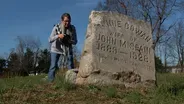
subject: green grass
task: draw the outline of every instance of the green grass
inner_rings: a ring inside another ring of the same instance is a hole
[[[41,80],[46,76],[44,75],[39,76],[19,77],[3,79],[0,79],[0,104],[104,104],[159,104],[184,104],[184,74],[157,74],[157,82],[158,86],[156,88],[150,89],[146,88],[132,89],[125,89],[124,87],[106,86],[97,86],[93,85],[83,86],[77,86],[68,82],[64,80],[64,76],[62,75],[57,76],[55,82],[51,84]]]
[[[117,96],[117,92],[116,88],[112,87],[110,87],[105,90],[107,97],[114,98]]]
[[[28,89],[34,87],[34,85],[42,84],[44,82],[40,79],[45,77],[45,75],[39,75],[41,76],[36,76],[22,77],[16,77],[12,78],[0,79],[0,84],[1,82],[0,87],[0,91],[2,91],[8,89],[12,89],[16,88],[21,89]]]
[[[74,90],[76,89],[76,85],[69,82],[65,80],[64,79],[64,75],[58,75],[56,78],[56,82],[55,80],[56,84],[52,87],[55,89],[59,89],[67,91]]]

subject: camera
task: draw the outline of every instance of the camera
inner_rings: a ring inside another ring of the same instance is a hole
[[[64,35],[63,40],[62,38],[62,43],[67,46],[71,45],[72,39],[70,35]]]

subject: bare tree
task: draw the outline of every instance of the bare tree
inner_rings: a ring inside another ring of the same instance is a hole
[[[184,58],[184,35],[183,37],[184,31],[184,22],[183,21],[179,21],[175,27],[174,28],[174,33],[173,37],[175,41],[173,42],[175,42],[176,50],[177,54],[176,52],[178,59],[178,64],[181,68],[183,72],[184,64],[183,66]]]
[[[26,49],[30,49],[33,53],[34,61],[32,62],[33,66],[33,69],[36,69],[36,66],[38,62],[38,56],[41,44],[40,40],[37,38],[36,40],[34,37],[30,36],[22,37],[18,36],[17,39],[18,43],[17,46],[16,51],[19,57],[20,67],[20,69],[27,71],[27,73],[29,73],[27,69],[25,68],[25,64],[23,63],[25,63],[24,59],[25,61],[24,57],[26,50]],[[34,71],[35,73],[36,75],[36,70]]]
[[[151,13],[147,12],[150,10],[146,11],[147,16],[146,14],[146,16],[144,14],[145,19],[147,17],[149,18],[148,20],[150,23],[152,27],[152,32],[154,40],[154,41],[153,45],[154,44],[153,48],[155,48],[157,44],[160,40],[163,35],[167,35],[166,34],[174,25],[175,24],[170,24],[168,28],[163,28],[164,26],[164,24],[167,18],[172,14],[174,10],[173,10],[176,4],[176,0],[149,0],[151,4],[152,8],[153,9]],[[143,4],[143,8],[145,8],[144,6]]]
[[[39,39],[38,38],[34,38],[29,36],[25,38],[26,43],[25,41],[26,45],[27,43],[27,48],[31,49],[31,50],[34,54],[33,68],[34,69],[36,69],[38,62],[38,57],[40,49],[41,43]],[[36,70],[34,72],[36,75]]]
[[[103,2],[99,2],[96,7],[95,10],[106,11],[113,11],[127,15],[132,16],[133,18],[134,14],[134,13],[137,14],[136,12],[133,13],[134,10],[135,12],[136,4],[137,4],[136,0],[105,0],[105,2],[101,3]]]
[[[172,66],[176,66],[181,67],[181,71],[184,71],[184,63],[183,65],[184,59],[184,35],[183,37],[184,31],[184,22],[182,21],[181,21],[177,22],[177,23],[172,30],[173,30],[172,37],[170,41],[169,41],[167,45],[168,45],[168,52],[169,50],[168,57],[169,57],[168,59],[171,63],[172,61]]]
[[[175,41],[174,36],[172,33],[172,38],[163,46],[168,48],[164,49],[164,52],[167,52],[165,53],[164,54],[164,60],[166,60],[167,64],[167,66],[176,66],[178,61],[177,53],[176,46],[176,41],[175,43],[176,39]]]
[[[159,57],[162,58],[163,58],[163,65],[165,69],[166,72],[167,67],[170,65],[174,66],[172,65],[176,64],[172,62],[174,61],[171,59],[171,55],[169,54],[173,53],[171,49],[172,49],[171,45],[172,47],[172,40],[171,35],[173,34],[169,33],[168,32],[167,36],[164,36],[163,39],[163,43],[160,43],[162,44],[158,46],[161,46],[161,51],[162,49],[161,54],[163,54]]]
[[[25,44],[22,38],[18,36],[17,39],[18,43],[16,48],[16,52],[18,56],[18,60],[19,62],[18,67],[20,71],[26,71],[26,69],[24,67],[25,63],[24,65],[24,54],[25,48]],[[27,71],[27,73],[28,73],[28,72]]]
[[[103,8],[103,10],[111,11],[116,11],[123,14],[128,15],[134,18],[141,19],[145,21],[150,23],[152,28],[153,40],[154,38],[153,47],[154,51],[156,46],[156,45],[161,42],[161,38],[175,25],[173,24],[167,24],[167,27],[165,26],[166,20],[167,19],[175,12],[174,9],[176,8],[176,4],[180,1],[178,0],[105,0],[105,2],[103,3],[98,3],[101,4],[97,6],[96,10],[102,10],[97,8]]]

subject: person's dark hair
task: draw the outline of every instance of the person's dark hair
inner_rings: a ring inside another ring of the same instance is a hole
[[[69,13],[65,13],[63,14],[62,14],[61,18],[63,21],[65,16],[66,17],[70,20],[71,23],[71,17]]]

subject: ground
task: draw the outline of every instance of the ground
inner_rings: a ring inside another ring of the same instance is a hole
[[[53,83],[48,83],[41,79],[45,77],[45,75],[32,76],[26,77],[18,77],[14,78],[0,79],[0,104],[184,104],[184,74],[157,74],[157,82],[158,86],[155,88],[138,88],[136,89],[126,88],[119,86],[96,86],[92,85],[82,86],[77,86],[64,81],[62,75],[57,75],[57,80]]]

